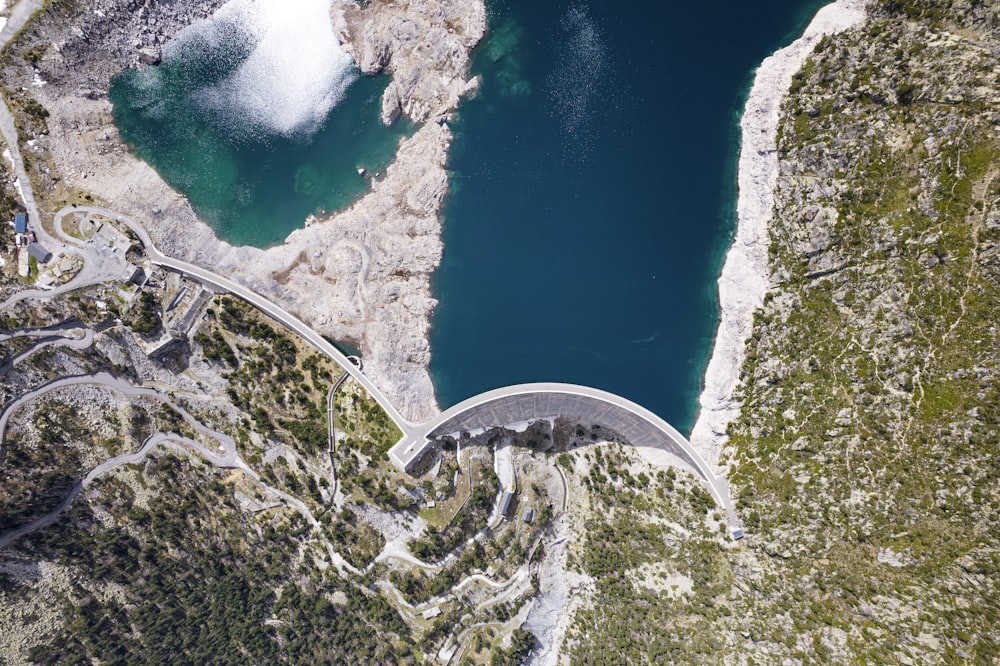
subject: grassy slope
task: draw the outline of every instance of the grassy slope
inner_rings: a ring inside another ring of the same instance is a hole
[[[978,17],[960,6],[881,6],[863,30],[824,41],[795,83],[784,113],[779,144],[783,166],[772,233],[772,259],[778,284],[758,317],[744,374],[743,409],[730,446],[733,486],[753,536],[749,542],[775,577],[759,587],[753,605],[756,616],[786,617],[782,636],[759,629],[799,656],[880,662],[986,660],[996,656],[999,597],[995,573],[1000,560],[995,544],[998,502],[998,350],[996,334],[1000,227],[1000,148],[995,127],[998,112],[996,38]]]

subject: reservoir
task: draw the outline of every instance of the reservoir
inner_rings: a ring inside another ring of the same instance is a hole
[[[480,392],[510,384],[539,381],[580,383],[613,392],[647,407],[685,432],[691,427],[718,317],[716,280],[734,228],[739,115],[755,67],[770,53],[796,38],[821,3],[784,0],[708,3],[488,0],[489,33],[474,53],[474,72],[483,78],[479,97],[464,102],[452,122],[451,189],[444,208],[444,258],[432,284],[439,305],[432,320],[431,374],[443,409]],[[122,72],[110,87],[115,120],[125,142],[189,200],[197,212],[227,242],[265,247],[279,243],[311,214],[344,209],[369,189],[357,170],[385,171],[399,139],[415,129],[404,120],[387,129],[379,120],[380,97],[389,77],[363,77],[337,43],[328,20],[330,0],[232,0],[210,20],[193,26],[165,49],[161,65]]]
[[[433,287],[440,302],[433,321],[431,370],[440,403],[444,408],[485,390],[520,382],[553,381],[587,384],[635,400],[686,432],[691,427],[718,318],[716,281],[734,228],[739,115],[755,68],[764,57],[795,39],[822,3],[779,0],[709,3],[494,0],[488,3],[491,33],[475,52],[474,69],[484,78],[480,97],[461,106],[452,157],[453,187],[445,209],[443,261]]]

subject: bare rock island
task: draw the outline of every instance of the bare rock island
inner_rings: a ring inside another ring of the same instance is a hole
[[[343,15],[342,40],[364,74],[375,74],[387,68],[393,73],[393,80],[387,87],[382,97],[383,122],[390,125],[403,113],[417,123],[440,116],[454,109],[462,96],[477,86],[477,80],[466,81],[464,76],[467,69],[469,52],[485,32],[485,8],[482,3],[451,0],[433,2],[403,0],[386,4],[377,3],[363,10],[354,4],[348,5]]]
[[[481,1],[434,0],[367,4],[363,8],[349,2],[333,2],[331,23],[364,74],[387,70],[393,77],[382,99],[384,122],[392,123],[403,114],[423,126],[399,145],[397,155],[384,174],[373,175],[371,191],[349,208],[325,218],[311,218],[282,245],[264,250],[227,244],[196,216],[186,198],[175,191],[148,165],[129,153],[115,127],[107,91],[112,76],[126,67],[158,61],[160,48],[185,27],[211,14],[222,2],[135,3],[122,0],[97,0],[81,16],[47,12],[37,17],[11,47],[22,65],[7,68],[10,89],[22,88],[46,110],[45,133],[39,133],[29,152],[48,209],[83,192],[95,200],[144,222],[157,245],[172,255],[221,273],[276,301],[328,337],[355,343],[364,353],[366,371],[410,420],[424,420],[438,411],[429,374],[428,322],[436,303],[430,292],[430,274],[438,267],[441,251],[439,210],[449,185],[445,168],[452,135],[446,121],[463,96],[476,88],[476,81],[466,80],[470,52],[485,32],[485,7]]]

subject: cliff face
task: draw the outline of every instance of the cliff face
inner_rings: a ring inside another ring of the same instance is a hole
[[[366,371],[410,419],[424,420],[437,410],[427,368],[429,318],[435,304],[430,294],[430,275],[439,263],[441,251],[439,209],[447,190],[446,159],[451,136],[446,117],[475,83],[465,80],[469,53],[485,31],[485,8],[481,1],[434,0],[405,2],[335,3],[330,20],[365,73],[386,69],[393,75],[382,104],[386,122],[404,113],[424,125],[401,145],[395,163],[372,180],[372,191],[347,210],[327,218],[313,220],[284,244],[265,251],[223,243],[195,214],[185,199],[165,184],[151,168],[128,153],[114,126],[106,90],[111,76],[127,66],[157,60],[158,47],[191,22],[206,15],[222,2],[206,3],[102,0],[84,11],[76,3],[54,2],[48,11],[30,25],[12,49],[5,72],[8,95],[26,118],[36,101],[45,112],[29,121],[22,139],[37,139],[27,153],[47,207],[53,210],[67,200],[80,200],[83,193],[144,223],[162,250],[234,278],[279,302],[329,337],[355,342],[365,355]]]

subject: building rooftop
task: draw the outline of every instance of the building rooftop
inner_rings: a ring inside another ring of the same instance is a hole
[[[27,248],[29,255],[35,258],[40,263],[44,264],[49,262],[52,258],[52,254],[40,245],[33,242],[28,244]]]
[[[509,508],[512,500],[514,497],[515,493],[512,489],[508,489],[503,494],[499,508],[499,515],[505,515]]]

